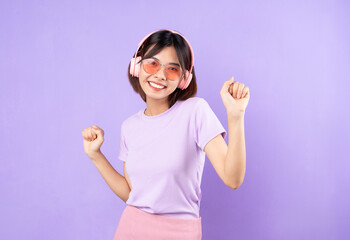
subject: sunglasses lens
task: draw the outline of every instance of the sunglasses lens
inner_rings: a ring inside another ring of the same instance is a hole
[[[176,80],[180,77],[181,71],[179,67],[175,66],[168,66],[166,69],[166,74],[168,79],[171,80]]]
[[[160,68],[160,64],[156,61],[152,59],[145,59],[143,63],[143,67],[144,69],[147,73],[152,74],[156,73],[159,69]]]

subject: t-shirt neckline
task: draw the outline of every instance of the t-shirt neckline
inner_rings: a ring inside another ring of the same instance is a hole
[[[148,120],[155,119],[159,118],[167,114],[173,110],[178,104],[179,100],[177,100],[170,108],[163,112],[159,114],[153,116],[149,116],[144,113],[144,112],[146,109],[146,108],[141,110],[140,112],[142,119]]]

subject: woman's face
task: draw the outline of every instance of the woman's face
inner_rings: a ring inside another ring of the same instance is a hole
[[[151,98],[157,100],[167,100],[169,95],[175,91],[181,79],[174,80],[170,80],[166,78],[165,71],[165,66],[161,66],[157,73],[151,74],[147,73],[143,68],[142,63],[141,64],[139,75],[139,82],[142,88],[146,95],[147,100]],[[176,63],[180,65],[176,52],[175,48],[173,46],[169,46],[164,48],[157,54],[152,57],[158,59],[159,62],[164,65],[167,65],[171,63]],[[151,86],[149,82],[152,82],[166,87],[161,89]],[[146,55],[150,50],[151,50],[153,46],[147,51]]]

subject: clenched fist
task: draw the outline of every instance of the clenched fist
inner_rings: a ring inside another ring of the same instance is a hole
[[[239,81],[234,81],[233,77],[228,80],[224,82],[223,86],[220,92],[221,97],[228,114],[235,117],[237,116],[240,117],[245,114],[245,111],[247,107],[250,97],[250,92],[249,88],[242,83],[237,82]]]
[[[104,131],[100,128],[95,125],[94,125],[91,127],[86,128],[82,131],[84,150],[85,152],[89,157],[94,155],[95,154],[100,152],[100,148],[104,140]]]

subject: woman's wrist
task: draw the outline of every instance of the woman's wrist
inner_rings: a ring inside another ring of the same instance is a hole
[[[90,159],[94,161],[98,160],[99,159],[103,156],[103,154],[99,149],[98,151],[90,153],[87,154]]]

